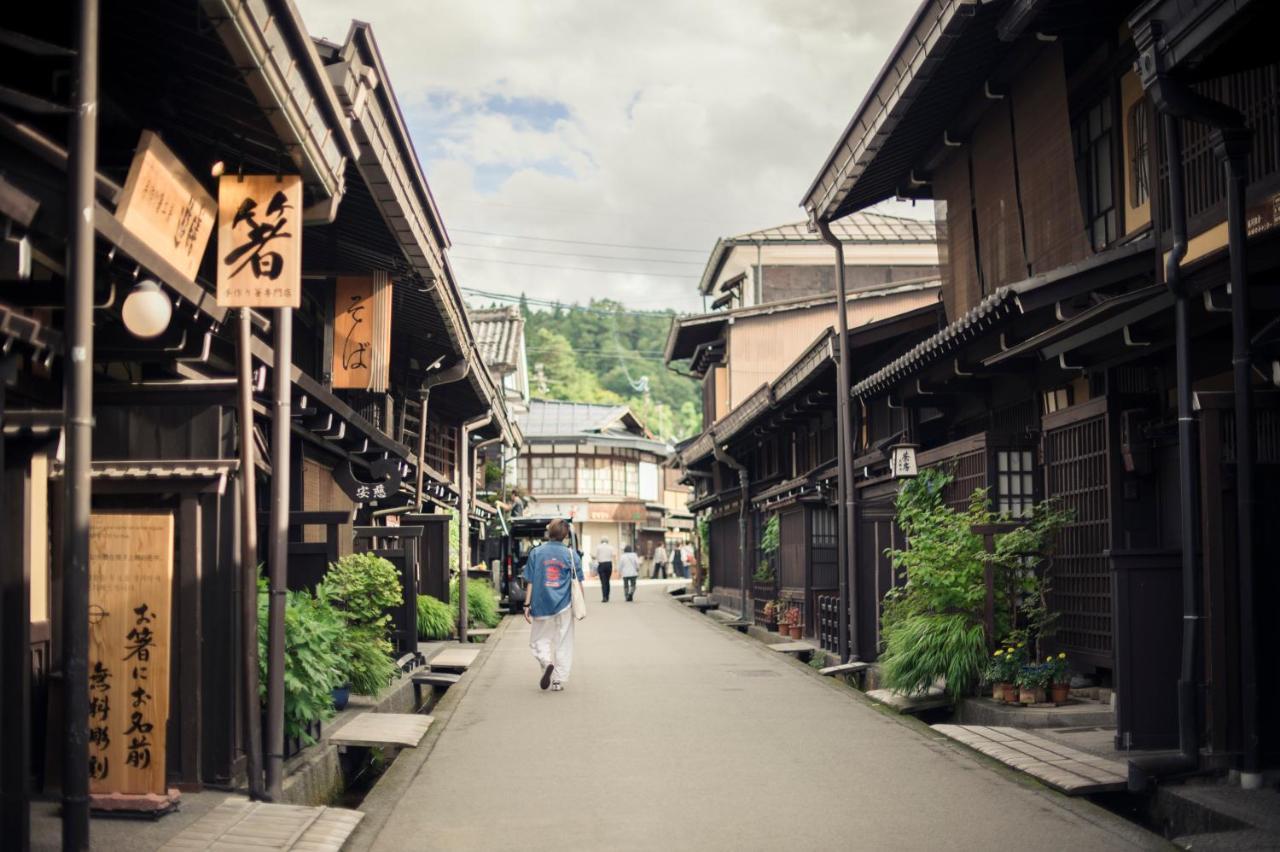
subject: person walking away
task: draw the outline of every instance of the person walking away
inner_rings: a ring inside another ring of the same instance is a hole
[[[666,574],[668,558],[668,553],[663,543],[659,543],[653,554],[653,569],[650,577],[666,579]]]
[[[673,545],[670,561],[673,579],[682,577],[683,571],[683,563],[682,550],[679,545]]]
[[[610,595],[610,580],[612,573],[614,554],[614,549],[609,543],[607,538],[602,538],[595,551],[596,569],[601,581],[602,602],[608,602]]]
[[[686,543],[680,547],[682,560],[683,579],[690,579],[690,570],[695,561],[692,546]]]
[[[568,680],[572,665],[575,622],[572,611],[571,579],[575,572],[580,582],[583,578],[581,559],[563,543],[569,532],[568,524],[563,519],[555,519],[548,524],[545,533],[546,541],[529,552],[522,574],[526,589],[523,612],[527,622],[531,624],[530,649],[543,671],[539,683],[540,688],[561,691]]]
[[[625,545],[624,551],[619,560],[619,571],[623,581],[625,599],[628,603],[633,601],[638,579],[640,564],[639,556],[635,553],[632,545]]]

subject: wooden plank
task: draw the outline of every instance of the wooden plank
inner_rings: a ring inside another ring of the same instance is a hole
[[[364,746],[375,747],[391,745],[416,748],[433,721],[433,717],[419,714],[408,714],[368,712],[357,716],[330,735],[329,742],[341,746]]]
[[[442,672],[436,672],[427,671],[414,673],[411,679],[414,684],[422,684],[447,686],[455,684],[460,681],[462,675]]]
[[[1127,789],[1127,769],[1124,764],[1077,750],[1024,730],[1002,727],[947,725],[934,725],[934,729],[945,736],[1033,777],[1069,795],[1074,796]]]
[[[819,673],[825,676],[834,676],[859,672],[869,668],[871,664],[863,662],[852,662],[833,666],[825,667],[819,670]]]
[[[940,708],[952,704],[951,699],[942,689],[935,687],[923,694],[906,695],[885,689],[873,690],[866,693],[868,698],[891,707],[904,714],[913,714],[927,710]]]
[[[464,670],[470,667],[480,653],[479,649],[459,647],[451,647],[443,650],[429,660],[429,667],[434,670],[439,669],[460,669]]]
[[[784,643],[771,644],[767,646],[770,650],[781,653],[808,653],[818,650],[816,646],[805,642],[786,642]]]
[[[242,797],[231,797],[170,839],[161,850],[226,850],[241,849],[306,850],[310,852],[338,852],[364,817],[361,812],[329,807],[311,807],[251,802]]]

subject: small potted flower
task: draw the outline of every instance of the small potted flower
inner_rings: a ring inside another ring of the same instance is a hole
[[[792,605],[787,612],[788,626],[791,638],[797,640],[801,638],[802,632],[801,613],[798,607]]]
[[[1046,690],[1050,683],[1051,675],[1049,668],[1045,664],[1029,663],[1021,667],[1018,677],[1019,694],[1021,703],[1025,705],[1036,704],[1046,703]]]
[[[1044,665],[1048,670],[1050,699],[1056,705],[1065,704],[1069,699],[1070,685],[1068,675],[1068,661],[1065,652],[1058,653],[1060,654],[1047,656]]]
[[[777,614],[777,606],[775,601],[771,600],[766,602],[763,608],[763,616],[767,625],[771,628],[775,627],[775,621]]]
[[[992,686],[992,697],[994,701],[1017,702],[1017,688],[1014,682],[1019,666],[1012,648],[997,648],[993,653],[987,668],[986,679]]]

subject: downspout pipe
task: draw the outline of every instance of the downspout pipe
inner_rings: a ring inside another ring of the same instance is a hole
[[[64,745],[62,777],[62,848],[69,851],[90,848],[89,791],[89,691],[88,687],[91,478],[93,415],[93,289],[95,273],[95,236],[92,223],[97,155],[99,27],[99,0],[80,0],[76,62],[76,86],[70,132],[68,223],[65,344],[67,358],[64,383],[65,438],[65,549],[62,592],[62,664],[64,679]]]
[[[458,544],[459,564],[459,595],[458,636],[459,642],[465,644],[468,640],[467,635],[469,611],[467,593],[467,571],[469,564],[469,516],[472,506],[470,463],[472,459],[470,444],[470,434],[488,425],[495,418],[491,411],[465,422],[461,425],[458,452],[459,473],[459,540]]]
[[[434,387],[459,381],[465,378],[470,372],[471,360],[464,357],[450,367],[442,371],[430,374],[425,379],[419,391],[421,405],[417,451],[417,465],[415,495],[415,510],[420,513],[423,509],[426,439],[430,392]]]
[[[854,555],[856,489],[854,485],[852,466],[854,442],[850,407],[852,382],[850,375],[847,309],[847,290],[843,246],[831,231],[829,222],[819,219],[815,224],[824,241],[831,245],[835,253],[835,267],[838,343],[837,362],[837,398],[838,460],[837,495],[840,508],[840,522],[838,526],[839,593],[840,609],[838,640],[842,662],[859,661],[857,580],[856,561]]]
[[[741,617],[748,620],[747,589],[746,565],[747,561],[747,524],[746,515],[748,502],[749,480],[747,468],[727,452],[727,448],[722,448],[716,438],[715,433],[710,433],[714,458],[719,462],[726,465],[735,471],[738,477],[740,497],[739,517],[738,521],[739,527],[741,602]]]
[[[1206,98],[1169,76],[1162,67],[1159,51],[1148,45],[1138,60],[1144,83],[1164,124],[1169,175],[1169,199],[1171,247],[1165,258],[1164,275],[1166,285],[1175,298],[1175,323],[1180,489],[1180,521],[1184,532],[1182,544],[1182,576],[1183,620],[1181,665],[1177,689],[1178,705],[1179,754],[1167,758],[1138,758],[1129,762],[1129,790],[1136,792],[1146,790],[1153,779],[1197,772],[1200,768],[1197,663],[1201,655],[1202,620],[1198,562],[1201,546],[1201,529],[1197,501],[1200,491],[1198,437],[1192,402],[1189,302],[1191,295],[1183,278],[1181,264],[1188,247],[1185,189],[1183,183],[1183,149],[1180,120],[1187,119],[1236,132],[1244,127],[1243,117],[1233,109]],[[1233,331],[1244,320],[1245,284],[1242,276],[1233,280]],[[1242,490],[1251,496],[1252,463],[1238,457],[1238,470],[1247,483],[1238,480],[1238,498]],[[1243,272],[1243,242],[1237,247],[1233,238],[1231,248],[1233,275],[1238,251]],[[1237,409],[1242,395],[1248,396],[1248,367],[1245,362],[1245,388],[1236,387]],[[1241,540],[1241,554],[1252,549],[1251,524],[1241,521],[1250,531],[1250,538]],[[1137,34],[1140,39],[1159,35],[1158,22],[1152,22],[1149,31]],[[1248,420],[1244,420],[1244,431],[1252,436]]]

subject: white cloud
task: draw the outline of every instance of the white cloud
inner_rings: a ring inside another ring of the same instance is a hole
[[[916,7],[918,0],[800,3],[789,0],[594,2],[495,0],[485,3],[365,0],[358,14],[372,25],[432,188],[456,244],[452,252],[462,286],[569,301],[607,295],[639,308],[697,309],[696,280],[707,255],[611,249],[493,238],[464,233],[468,230],[575,240],[710,250],[717,237],[804,218],[798,202]],[[310,32],[340,41],[348,29],[351,5],[343,0],[299,0]],[[480,257],[547,266],[653,271],[668,276],[604,274],[481,262]],[[635,261],[588,258],[592,253],[634,257]],[[638,259],[657,257],[684,263],[648,263]],[[519,253],[517,247],[570,254]]]

